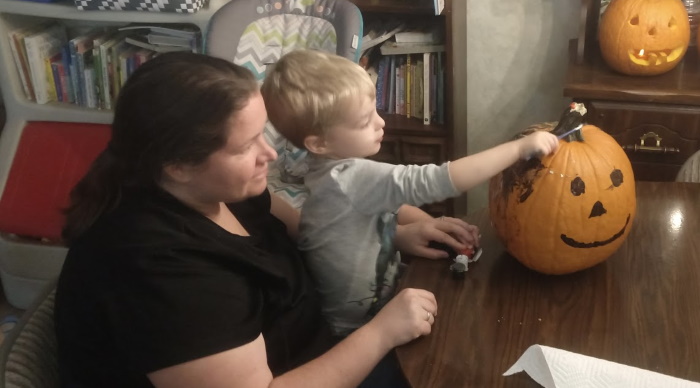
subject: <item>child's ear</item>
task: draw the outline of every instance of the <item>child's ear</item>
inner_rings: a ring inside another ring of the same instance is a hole
[[[310,152],[314,154],[320,155],[324,155],[328,151],[326,145],[325,140],[320,136],[313,135],[307,136],[304,140],[304,145],[306,149]]]

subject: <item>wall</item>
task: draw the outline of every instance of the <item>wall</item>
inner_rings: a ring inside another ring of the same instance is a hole
[[[455,135],[457,156],[476,153],[508,140],[521,129],[536,122],[557,120],[559,116],[570,100],[563,97],[563,85],[567,63],[568,40],[577,36],[580,0],[452,0],[454,41],[455,85],[467,85],[467,95],[458,95],[463,88],[455,86],[455,130],[459,131],[466,127],[467,149],[463,148],[465,133],[459,132]],[[459,215],[486,206],[488,190],[486,183],[469,191],[467,201],[458,202],[456,209]]]

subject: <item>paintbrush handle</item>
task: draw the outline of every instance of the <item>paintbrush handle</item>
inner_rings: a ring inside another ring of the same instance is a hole
[[[572,129],[562,134],[557,136],[558,139],[562,139],[567,136],[577,131],[582,129],[583,125],[584,124],[579,124],[579,125]]]

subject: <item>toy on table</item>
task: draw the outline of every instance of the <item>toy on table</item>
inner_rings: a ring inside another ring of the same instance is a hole
[[[449,267],[450,271],[455,278],[463,278],[465,273],[468,271],[468,264],[476,262],[480,257],[482,253],[482,249],[479,247],[468,248],[460,251],[456,251],[447,244],[431,241],[428,246],[434,249],[442,250],[448,253],[449,258],[453,260]]]
[[[454,263],[451,264],[449,268],[454,278],[463,278],[465,273],[469,270],[468,264],[478,261],[482,253],[482,249],[479,247],[475,247],[473,248],[466,249],[456,252],[458,253],[454,258]]]

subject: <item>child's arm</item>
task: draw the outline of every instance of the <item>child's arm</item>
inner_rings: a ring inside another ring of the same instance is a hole
[[[547,155],[554,152],[558,147],[558,140],[556,136],[548,132],[542,131],[536,131],[528,136],[496,146],[487,150],[450,162],[449,167],[450,177],[455,187],[460,191],[464,192],[494,176],[520,159],[525,159],[531,156],[539,154]]]
[[[397,220],[398,224],[403,225],[415,222],[427,220],[431,220],[434,218],[421,209],[417,207],[410,205],[402,205],[399,209],[397,213]]]

